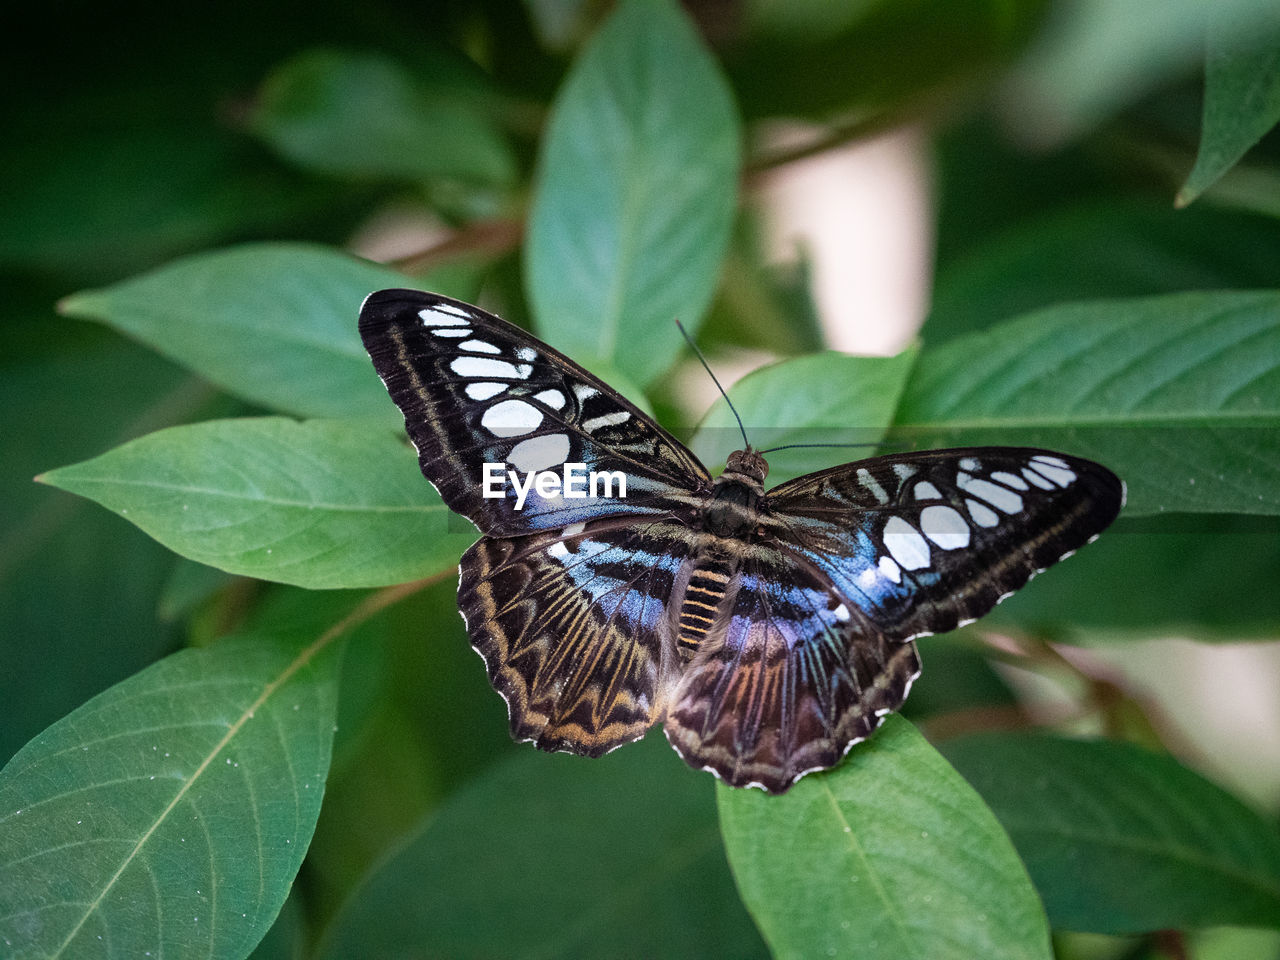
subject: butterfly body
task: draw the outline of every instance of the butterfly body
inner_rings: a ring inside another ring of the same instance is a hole
[[[462,557],[458,605],[494,687],[508,703],[513,736],[546,749],[596,756],[643,735],[658,722],[681,757],[732,784],[782,792],[806,773],[829,767],[901,705],[920,669],[914,638],[951,629],[980,616],[1035,574],[1098,535],[1122,506],[1123,486],[1108,470],[1086,460],[1037,449],[988,447],[895,454],[829,468],[765,490],[768,462],[754,449],[736,451],[715,480],[687,449],[607,385],[532,336],[471,305],[416,291],[388,290],[371,295],[361,310],[361,332],[375,366],[403,413],[422,468],[450,507],[471,519],[484,534]],[[515,492],[488,500],[479,494],[482,464],[497,462],[524,474],[576,463],[626,476],[626,498],[530,494],[518,509]]]

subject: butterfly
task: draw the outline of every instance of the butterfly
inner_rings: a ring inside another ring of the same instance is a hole
[[[902,705],[921,668],[914,639],[970,623],[1046,568],[1100,535],[1124,504],[1124,485],[1111,471],[1088,460],[1040,449],[1004,447],[929,450],[874,457],[798,477],[765,492],[768,462],[749,446],[731,454],[718,478],[673,436],[608,385],[532,335],[473,305],[421,291],[390,289],[370,294],[360,310],[359,334],[417,449],[421,470],[450,508],[469,519],[483,534],[460,560],[459,608],[492,684],[508,705],[512,736],[545,749],[595,757],[643,736],[657,722],[683,760],[732,784],[782,793],[805,774],[831,767]]]

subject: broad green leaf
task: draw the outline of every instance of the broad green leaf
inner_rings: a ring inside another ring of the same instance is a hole
[[[1078,644],[1097,644],[1144,637],[1190,636],[1202,641],[1274,640],[1280,632],[1280,591],[1275,590],[1276,574],[1280,567],[1280,531],[1274,523],[1259,523],[1257,518],[1220,516],[1123,519],[1075,557],[1038,576],[1033,584],[1000,605],[983,624],[1009,624]]]
[[[437,77],[434,82],[421,82],[392,59],[378,54],[315,50],[300,54],[276,69],[264,84],[250,122],[252,129],[283,156],[303,167],[327,174],[359,178],[425,180],[435,177],[453,177],[480,183],[508,184],[516,175],[513,153],[489,116],[477,78],[468,83],[457,77]],[[427,63],[452,59],[444,49],[421,51]]]
[[[1239,960],[1244,957],[1253,960],[1280,960],[1280,932],[1273,930],[1232,927],[1221,927],[1198,932],[1193,941],[1192,956],[1197,960]]]
[[[983,734],[945,743],[944,753],[979,791],[1008,831],[1039,890],[1053,925],[1065,929],[1118,933],[1217,925],[1280,926],[1280,832],[1225,791],[1170,758],[1119,742],[1070,740],[1040,735]]]
[[[512,749],[506,708],[489,683],[483,662],[474,654],[458,611],[456,577],[448,576],[390,608],[351,641],[344,662],[337,738],[324,804],[307,860],[308,914],[330,917],[352,894],[373,865],[397,848],[422,819],[462,784],[473,779]]]
[[[733,871],[744,900],[777,958],[843,956],[869,960],[955,960],[1052,957],[1044,912],[1006,834],[978,796],[906,720],[893,715],[868,743],[856,747],[832,773],[807,776],[782,797],[769,797],[758,791],[718,787],[721,826]]]
[[[173,554],[96,506],[31,482],[33,476],[55,463],[75,461],[150,429],[207,413],[211,391],[163,360],[101,328],[57,321],[49,297],[29,304],[19,283],[6,288],[10,314],[0,328],[0,408],[8,413],[0,430],[0,627],[0,693],[0,764],[40,731],[95,694],[173,650],[179,637],[172,625],[158,622],[155,597],[173,568]]]
[[[1210,26],[1201,139],[1195,164],[1178,196],[1179,206],[1190,203],[1224,174],[1266,133],[1280,121],[1280,7],[1273,4],[1270,9],[1270,20],[1249,24],[1247,33],[1216,17]]]
[[[327,630],[353,603],[351,596],[299,597],[296,593],[255,629],[207,648],[179,652],[100,694],[34,739],[0,773],[0,942],[12,960],[49,957],[246,956],[273,923],[305,854],[324,793],[335,716],[337,647]]]
[[[931,348],[958,334],[983,329],[1026,312],[1071,301],[1151,295],[1195,290],[1271,288],[1278,282],[1275,260],[1276,226],[1275,219],[1206,205],[1176,211],[1166,203],[1117,197],[1075,205],[1008,230],[993,240],[970,247],[967,254],[940,269],[923,338]]]
[[[295,886],[283,905],[275,921],[249,957],[249,960],[302,960],[307,954],[307,933],[303,903],[299,887]]]
[[[364,298],[376,289],[408,285],[405,276],[325,247],[295,244],[253,244],[192,256],[103,289],[81,292],[62,300],[61,309],[66,315],[102,321],[188,367],[234,395],[266,407],[303,416],[376,418],[392,424],[395,412],[373,370],[357,333],[357,315]]]
[[[754,448],[763,449],[793,443],[876,443],[890,422],[917,355],[911,348],[892,358],[854,357],[829,351],[790,359],[758,369],[735,383],[728,393]],[[743,438],[728,406],[722,399],[711,409],[692,440],[692,447],[708,466],[723,463],[730,451],[743,448]],[[769,455],[771,485],[826,465],[859,458],[870,453],[866,450],[842,450],[837,447],[783,451]]]
[[[372,431],[347,421],[294,421],[282,418],[247,418],[204,422],[160,431],[118,447],[92,460],[48,472],[39,479],[104,504],[182,556],[231,572],[315,589],[386,585],[428,576],[450,568],[475,535],[469,524],[452,514],[417,470],[412,450],[389,431]]]
[[[1093,457],[1113,469],[1129,485],[1128,515],[1175,511],[1280,514],[1280,359],[1280,294],[1266,291],[1185,293],[1160,297],[1075,304],[1046,309],[923,352],[904,393],[895,429],[924,447],[973,443],[1030,443]]]
[[[526,284],[538,329],[544,338],[581,361],[606,360],[645,385],[672,363],[684,343],[672,320],[678,319],[695,328],[711,300],[728,240],[737,192],[739,129],[728,87],[691,25],[671,0],[625,0],[583,51],[555,101],[543,147],[526,248]]]
[[[716,828],[710,777],[687,770],[658,735],[599,760],[539,754],[526,747],[458,793],[425,824],[423,830],[369,878],[333,924],[318,956],[325,958],[361,957],[370,960],[438,956],[454,958],[659,957],[764,957],[764,947],[736,896]]]
[[[1019,699],[1005,680],[993,667],[988,657],[991,651],[975,642],[971,636],[961,633],[926,638],[918,643],[923,672],[911,687],[910,696],[902,710],[903,716],[914,722],[916,718],[958,713],[962,711],[999,709],[1016,705]]]
[[[1208,14],[1229,25],[1232,39],[1239,39],[1272,19],[1275,0],[1219,0],[1211,5],[1198,0],[1080,0],[1061,9],[1021,65],[1006,98],[1024,135],[1042,142],[1056,142],[1074,136],[1118,110],[1138,101],[1158,85],[1193,71],[1202,61]]]

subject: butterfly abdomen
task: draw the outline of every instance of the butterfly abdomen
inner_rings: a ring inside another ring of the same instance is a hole
[[[680,608],[677,647],[682,661],[687,662],[692,658],[718,618],[718,612],[732,578],[731,568],[722,561],[710,560],[701,562],[695,567],[686,586]]]

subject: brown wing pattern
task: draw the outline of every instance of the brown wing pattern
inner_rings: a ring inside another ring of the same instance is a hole
[[[534,742],[541,749],[597,756],[640,737],[665,711],[666,697],[681,669],[675,646],[675,626],[666,601],[688,553],[685,527],[662,520],[638,524],[606,520],[581,527],[514,538],[482,538],[462,557],[459,601],[473,644],[486,662],[491,683],[507,702],[513,737]]]
[[[726,592],[724,609],[729,611],[706,636],[676,690],[663,727],[670,743],[691,766],[710,770],[733,786],[757,785],[773,793],[785,791],[804,773],[833,766],[853,744],[869,736],[888,713],[900,707],[921,667],[914,645],[891,642],[857,610],[846,604],[822,574],[775,549],[760,546],[750,554]]]

